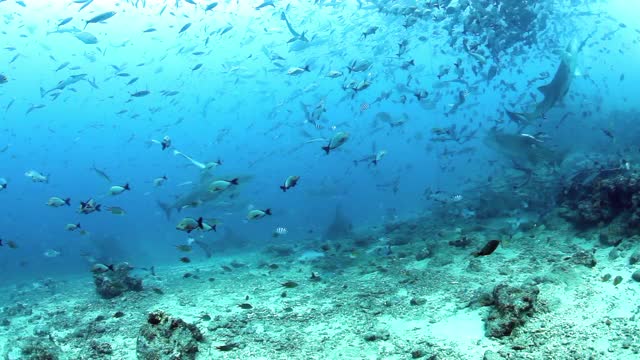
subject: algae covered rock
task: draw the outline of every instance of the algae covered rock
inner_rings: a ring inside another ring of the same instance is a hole
[[[586,266],[587,267],[592,268],[596,266],[597,262],[592,252],[584,251],[580,251],[571,256],[570,260],[573,264]]]
[[[523,325],[528,317],[532,315],[534,311],[534,305],[539,292],[537,286],[522,285],[517,287],[504,284],[499,284],[494,289],[492,293],[493,307],[485,321],[486,336],[499,338],[511,335],[512,331],[517,327]]]
[[[178,318],[173,318],[161,311],[156,311],[149,314],[146,323],[140,328],[136,346],[137,358],[143,360],[194,360],[199,349],[199,343],[203,341],[204,337],[197,327]]]
[[[120,264],[108,266],[101,264],[95,264],[92,269],[92,271],[97,293],[104,299],[109,299],[117,297],[128,291],[140,291],[143,289],[142,284],[142,280],[138,278],[130,276],[129,273],[133,268],[127,263],[120,263]]]

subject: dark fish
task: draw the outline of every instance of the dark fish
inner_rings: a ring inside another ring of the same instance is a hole
[[[217,7],[218,3],[219,2],[214,2],[206,6],[205,11],[206,12],[212,10],[216,7]]]
[[[182,257],[181,259],[180,257],[180,261],[184,263],[189,263],[191,262],[190,258],[186,257]]]
[[[130,95],[133,97],[142,97],[146,96],[150,94],[150,91],[146,90],[142,90],[144,91],[139,91],[132,94]]]
[[[183,26],[179,32],[179,34],[182,33],[191,27],[192,24],[191,23],[187,23],[187,24]]]
[[[68,24],[73,18],[74,17],[68,17],[60,21],[60,24],[59,22],[58,27]]]
[[[85,20],[85,30],[89,23],[97,23],[105,21],[109,19],[114,16],[117,13],[113,11],[109,11],[98,15],[89,20]]]
[[[147,33],[154,32],[157,30],[154,28],[150,28],[143,31],[143,32]]]
[[[281,284],[283,287],[290,288],[294,288],[298,286],[298,283],[297,283],[293,281],[287,281]]]
[[[496,250],[500,243],[500,241],[498,240],[491,240],[479,251],[473,253],[472,255],[476,257],[481,256],[486,256],[491,254]]]
[[[201,68],[203,64],[201,63],[199,64],[197,64],[193,69],[192,67],[192,71],[195,71]]]
[[[247,303],[241,303],[243,304],[239,304],[238,307],[240,307],[242,309],[251,309],[254,307],[251,304]]]

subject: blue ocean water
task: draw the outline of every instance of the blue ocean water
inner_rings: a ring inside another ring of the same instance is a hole
[[[491,45],[492,30],[463,21],[476,7],[495,13],[500,8],[481,1],[436,2],[390,1],[279,1],[258,9],[260,1],[222,1],[205,12],[212,3],[179,1],[0,1],[2,42],[0,72],[7,80],[0,85],[1,132],[0,175],[8,184],[1,192],[0,236],[5,244],[0,250],[1,281],[86,272],[92,261],[113,262],[128,261],[138,266],[174,263],[182,255],[174,248],[192,238],[214,243],[229,229],[248,241],[244,248],[286,241],[318,243],[339,206],[357,229],[423,215],[443,203],[457,207],[451,216],[478,212],[473,204],[456,205],[456,195],[465,200],[487,185],[487,177],[500,178],[513,164],[485,144],[484,137],[494,125],[511,133],[546,134],[553,145],[574,153],[594,149],[611,156],[636,145],[637,127],[628,116],[613,117],[614,112],[638,110],[633,94],[640,79],[637,69],[639,31],[628,2],[570,1],[542,4],[534,10],[546,18],[528,29],[536,38],[531,42],[512,33],[516,40]],[[543,98],[536,88],[549,82],[563,58],[561,52],[570,41],[584,42],[567,96],[524,129],[505,115],[505,110],[522,111]],[[244,179],[232,195],[195,205],[177,205],[168,219],[158,202],[173,204],[177,197],[193,190],[204,179]],[[185,233],[175,229],[184,217],[219,219],[218,231]],[[339,132],[349,132],[348,142],[326,155],[322,149]],[[470,138],[441,141],[436,130],[454,127]],[[91,199],[102,205],[102,212],[79,214],[80,203]],[[249,210],[270,208],[274,214],[255,221],[246,221]],[[44,205],[50,197],[71,198],[71,205],[55,208]],[[301,176],[298,185],[284,193],[278,188],[291,175]],[[25,173],[33,169],[49,178],[46,183],[33,182]],[[116,196],[108,194],[111,186],[129,184],[132,189]],[[197,165],[218,160],[223,164],[205,172]],[[272,236],[277,227],[287,228],[286,238]],[[116,216],[105,209],[114,205],[127,212]],[[65,225],[78,223],[85,232],[66,230]],[[168,135],[172,145],[163,151],[159,142]],[[165,175],[168,180],[161,186],[154,186],[153,180]],[[203,253],[195,252],[191,261],[207,261]],[[361,71],[349,70],[364,61],[371,64]],[[387,151],[377,164],[370,162],[381,150]],[[104,180],[92,167],[105,171],[111,181]],[[615,134],[615,142],[603,134],[603,128]],[[434,201],[428,194],[442,195],[446,201]],[[61,87],[76,75],[83,78]],[[132,96],[141,91],[150,91],[146,96]],[[231,242],[219,250],[236,248]],[[98,42],[87,41],[89,32]],[[196,160],[195,164],[174,151]],[[6,246],[11,239],[18,248]]]

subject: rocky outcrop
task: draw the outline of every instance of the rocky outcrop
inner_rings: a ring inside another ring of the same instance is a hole
[[[137,358],[141,360],[194,360],[199,349],[199,343],[203,341],[204,337],[197,327],[178,318],[173,318],[167,314],[161,311],[156,311],[149,314],[146,322],[140,329],[136,348],[137,354]]]

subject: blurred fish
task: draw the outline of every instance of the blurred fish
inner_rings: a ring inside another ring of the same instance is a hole
[[[203,222],[203,218],[201,217],[197,219],[192,218],[190,217],[186,217],[188,218],[184,218],[176,225],[176,229],[182,231],[186,231],[184,232],[190,233],[194,230],[199,229],[204,229]]]
[[[342,76],[344,74],[340,71],[334,70],[332,70],[328,72],[326,76],[330,78],[337,78]]]
[[[272,215],[271,209],[259,210],[260,209],[255,209],[250,211],[247,215],[247,219],[250,220],[255,220],[260,219],[268,215]]]
[[[262,4],[259,5],[254,9],[259,10],[265,7],[270,6],[274,7],[275,9],[274,1],[272,0],[267,0],[262,3]]]
[[[8,82],[8,78],[4,74],[0,74],[0,84],[4,84]]]
[[[309,67],[310,66],[306,65],[305,66],[301,68],[299,67],[295,67],[289,68],[289,70],[287,72],[288,75],[295,76],[299,75],[305,72],[310,72]]]
[[[35,170],[30,170],[26,172],[25,171],[25,176],[29,178],[34,182],[41,183],[48,183],[48,176],[46,176]]]
[[[183,257],[179,259],[182,263],[189,263],[191,262],[190,258],[186,257]]]
[[[294,175],[287,177],[283,185],[280,186],[280,189],[284,192],[288,191],[287,190],[296,186],[300,178],[300,176],[297,176]]]
[[[79,32],[74,35],[77,39],[88,45],[93,45],[98,43],[98,39],[92,34],[88,32]]]
[[[129,191],[131,190],[129,185],[128,183],[122,186],[116,185],[111,187],[109,190],[110,195],[117,195],[121,194],[125,191]]]
[[[176,247],[179,251],[184,252],[191,252],[192,250],[192,246],[190,245],[184,244],[180,244],[182,245],[176,245]]]
[[[349,137],[349,133],[347,132],[337,132],[330,140],[329,144],[321,148],[326,152],[327,156],[330,152],[330,151],[335,149],[339,147],[345,143],[348,139]]]
[[[272,235],[273,237],[277,237],[286,235],[288,234],[288,230],[286,228],[282,227],[277,227],[274,231]]]
[[[42,254],[46,257],[50,258],[54,258],[60,256],[61,254],[59,251],[51,249],[48,249]]]
[[[232,185],[238,185],[238,178],[235,178],[231,180],[217,180],[212,182],[209,187],[209,191],[212,192],[216,192],[225,190],[231,186]]]
[[[131,94],[131,97],[144,97],[150,94],[150,91],[146,90],[142,90]]]
[[[184,32],[190,28],[192,24],[190,23],[185,24],[180,30],[179,33],[180,34]]]
[[[68,24],[72,19],[73,21],[73,17],[68,17],[64,19],[59,22],[57,26],[58,27]]]
[[[205,13],[209,11],[214,9],[216,6],[217,8],[218,2],[213,2],[211,3],[205,7]]]
[[[154,186],[159,187],[163,185],[169,179],[165,176],[163,176],[158,178],[157,178],[153,180],[153,182]]]
[[[80,229],[81,229],[81,224],[79,223],[76,224],[70,223],[66,225],[65,228],[68,231],[74,231]]]
[[[0,178],[0,191],[1,191],[7,188],[8,183],[6,179],[2,178]]]
[[[79,208],[78,207],[78,212],[82,214],[88,214],[101,211],[101,205],[97,203],[94,199],[91,198],[85,202],[81,202]]]
[[[91,170],[92,170],[102,178],[108,182],[111,183],[111,179],[105,171],[98,168],[93,163]]]
[[[114,16],[117,13],[113,11],[109,11],[98,15],[90,19],[85,21],[85,25],[84,30],[87,26],[92,23],[98,23],[103,22],[109,19]]]
[[[114,206],[112,207],[108,207],[105,209],[115,215],[126,215],[126,211],[120,207]]]
[[[69,198],[63,199],[59,197],[50,197],[46,205],[53,207],[71,206],[71,199]]]

